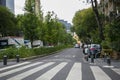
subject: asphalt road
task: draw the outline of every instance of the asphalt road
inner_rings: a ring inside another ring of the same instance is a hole
[[[35,59],[22,62],[18,63],[14,63],[14,62],[6,66],[1,66],[0,69],[0,80],[120,80],[120,68],[110,67],[104,67],[100,65],[97,63],[91,64],[89,59],[88,63],[85,59],[84,61],[84,55],[82,53],[82,49],[76,48],[69,48],[71,49],[66,49],[62,51],[55,54],[40,58]]]

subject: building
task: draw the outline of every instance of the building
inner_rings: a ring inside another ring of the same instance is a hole
[[[120,18],[120,0],[100,0],[100,3],[99,8],[100,12],[106,16],[106,18],[107,16],[109,20],[117,19]]]
[[[0,5],[5,6],[6,2],[6,0],[0,0]]]
[[[12,13],[16,12],[14,10],[14,0],[0,0],[0,5],[2,6],[6,6]]]
[[[65,25],[66,30],[69,34],[71,32],[70,27],[71,29],[71,24],[66,21],[61,19],[62,20],[58,20],[64,25]]]

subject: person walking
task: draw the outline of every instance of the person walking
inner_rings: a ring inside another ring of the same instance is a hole
[[[85,50],[85,58],[87,62],[88,60],[88,58],[90,54],[90,51],[88,47],[86,47]]]
[[[90,48],[91,55],[90,53],[91,60],[91,63],[94,63],[95,52],[96,50],[94,46]]]

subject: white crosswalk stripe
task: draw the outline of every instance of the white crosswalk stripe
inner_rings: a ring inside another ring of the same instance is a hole
[[[9,66],[2,68],[0,68],[0,72],[1,71],[12,68],[17,67],[23,65],[31,63],[29,62],[23,62],[25,63],[20,63],[15,65]]]
[[[0,77],[6,76],[13,73],[17,72],[30,67],[43,63],[41,62],[36,62],[36,63],[28,65],[18,68],[11,70],[7,72],[2,73],[1,72]]]
[[[48,71],[44,72],[44,74],[36,75],[39,77],[33,77],[35,80],[49,80],[56,79],[60,72],[60,75],[63,70],[64,72],[64,68],[65,70],[68,65],[69,65],[69,62],[60,62],[58,65],[58,62],[56,66],[56,62],[52,62],[52,61],[50,62],[46,62],[48,63],[42,62],[37,62],[33,63],[29,62],[20,63],[15,65],[8,66],[4,68],[0,68],[0,71],[3,71],[0,73],[0,80],[3,78],[1,77],[6,77],[8,74],[9,76],[10,77],[5,80],[21,80],[29,78],[27,77],[32,77],[32,74],[33,75],[38,72],[39,72],[44,69],[46,68]],[[69,66],[68,70],[64,77],[65,79],[63,80],[81,80],[85,77],[83,77],[84,74],[82,72],[82,68],[83,66],[81,62],[76,62],[72,65],[71,63],[70,65],[72,66]],[[106,74],[104,70],[98,66],[96,65],[92,66],[91,67],[90,65],[89,70],[93,71],[88,73],[93,74],[93,76],[95,79],[96,80],[112,80],[108,74]],[[110,68],[118,74],[120,75],[120,69],[116,68]],[[20,70],[22,73],[15,74],[17,73],[15,72],[19,72]],[[55,66],[53,68],[49,67],[51,66]],[[25,70],[25,69],[27,70],[23,72],[23,71],[21,70]],[[6,70],[6,72],[2,72],[5,70]],[[14,74],[14,76],[13,76],[10,74]],[[50,70],[48,70],[49,68]],[[35,67],[36,66],[38,67]],[[32,68],[33,67],[35,68]],[[30,69],[27,69],[28,68]],[[61,76],[62,78],[62,75]]]
[[[120,75],[120,69],[115,68],[111,69],[118,74]]]
[[[71,71],[70,71],[68,76],[66,80],[75,80],[73,79],[78,80],[82,80],[82,74],[81,67],[81,63],[75,63],[72,68]]]
[[[6,80],[21,80],[26,77],[34,73],[47,67],[55,63],[53,62],[49,62],[51,63],[48,63],[44,65],[38,67],[25,72],[21,74],[20,74]]]
[[[68,64],[65,62],[63,62],[61,63],[52,69],[41,76],[36,79],[37,80],[51,80],[56,74],[58,72],[66,65]],[[47,77],[46,78],[46,76],[47,76]]]
[[[90,66],[91,69],[95,78],[95,80],[112,80],[102,69],[97,66]]]

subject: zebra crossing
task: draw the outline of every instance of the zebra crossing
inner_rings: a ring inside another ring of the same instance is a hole
[[[113,69],[112,70],[120,75],[120,68],[118,69],[119,68],[115,69],[117,68]]]
[[[54,62],[33,62],[35,63],[31,62],[22,62],[24,63],[20,63],[15,65],[8,66],[1,68],[0,69],[0,80],[22,80],[28,77],[33,77],[31,76],[38,72],[40,72],[40,71],[53,65],[55,65],[52,68],[45,72],[41,75],[37,74],[40,75],[34,79],[37,80],[52,80],[57,74],[59,72],[69,64],[71,62],[58,62],[60,63]],[[81,62],[76,62],[71,66],[70,66],[71,68],[67,74],[66,79],[63,80],[82,80],[82,76],[85,74],[82,74],[82,67],[83,67]],[[91,66],[89,67],[91,71],[90,75],[91,74],[93,74],[93,75],[95,79],[96,80],[112,80],[110,76],[105,72],[104,71],[101,67],[93,65],[89,65]],[[116,68],[118,69],[112,68],[111,70],[117,74],[120,75],[120,69]],[[7,78],[4,78],[7,76],[10,75],[12,75]],[[24,72],[22,72],[18,74],[16,73],[22,71]],[[64,72],[61,76],[61,78],[63,74],[64,76]],[[10,74],[15,74],[13,75]],[[24,69],[25,71],[23,71]],[[28,70],[25,70],[26,69]]]
[[[95,79],[100,80],[111,80],[111,78],[103,71],[97,66],[90,66],[91,70],[92,70],[93,74],[95,77]],[[96,74],[97,74],[97,75],[96,76]]]

